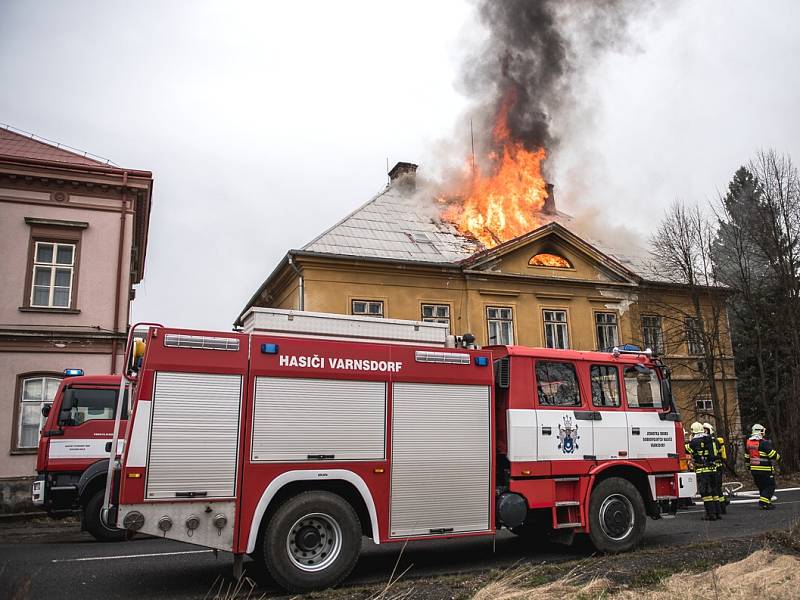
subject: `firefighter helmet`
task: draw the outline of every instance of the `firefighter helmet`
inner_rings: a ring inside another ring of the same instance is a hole
[[[764,426],[760,424],[757,423],[752,426],[752,435],[763,435],[766,430]]]
[[[708,434],[712,434],[714,433],[714,429],[713,425],[707,422],[706,422],[702,424],[704,429],[706,430]]]
[[[694,422],[693,424],[692,422],[690,429],[692,434],[700,434],[704,433],[704,429],[702,424],[698,422]]]

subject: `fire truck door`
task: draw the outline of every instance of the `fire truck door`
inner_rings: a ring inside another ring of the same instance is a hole
[[[581,460],[594,454],[592,422],[592,412],[583,407],[575,365],[567,362],[545,361],[536,361],[537,411],[537,433],[538,459],[552,461]]]
[[[625,368],[624,376],[625,388],[628,410],[627,416],[628,426],[629,454],[630,458],[667,458],[669,454],[677,454],[674,423],[670,421],[662,421],[659,416],[662,409],[661,385],[654,371],[640,365]]]

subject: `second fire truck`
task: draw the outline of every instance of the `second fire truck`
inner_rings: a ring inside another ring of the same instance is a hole
[[[118,527],[232,552],[239,567],[245,554],[263,563],[277,583],[292,592],[326,588],[344,579],[356,564],[364,535],[379,544],[471,536],[491,536],[504,527],[521,536],[586,534],[600,552],[623,552],[641,541],[646,520],[674,512],[679,497],[694,494],[690,480],[680,473],[683,430],[673,403],[666,369],[647,352],[585,352],[509,346],[473,348],[468,335],[454,344],[445,325],[261,309],[251,309],[242,332],[208,332],[151,325],[138,351],[129,342],[133,402],[124,451],[109,496],[107,520]]]

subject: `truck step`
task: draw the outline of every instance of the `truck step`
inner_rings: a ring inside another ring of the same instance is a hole
[[[576,522],[578,523],[560,523],[555,526],[555,529],[559,529],[574,528],[581,527],[581,522]]]
[[[578,506],[580,505],[580,501],[558,501],[554,503],[556,507]]]

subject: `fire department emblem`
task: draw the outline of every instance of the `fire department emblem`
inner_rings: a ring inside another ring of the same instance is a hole
[[[558,449],[561,449],[564,454],[572,454],[575,450],[579,448],[578,441],[580,438],[578,431],[578,424],[573,422],[571,417],[566,414],[563,418],[563,425],[559,423],[559,432],[558,437],[559,441],[558,445]]]

